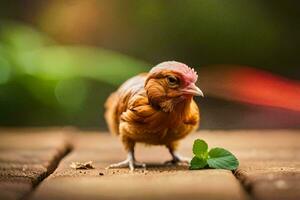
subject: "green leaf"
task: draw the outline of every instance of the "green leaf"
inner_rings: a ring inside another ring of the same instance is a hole
[[[190,169],[200,169],[204,168],[207,164],[207,161],[205,159],[197,157],[198,156],[194,156],[192,160],[191,161],[190,165]]]
[[[238,168],[239,163],[237,159],[232,153],[225,149],[221,148],[213,148],[208,152],[209,157],[207,161],[209,167],[219,169],[223,169],[234,170]]]
[[[196,156],[201,157],[203,157],[204,154],[207,153],[208,149],[208,145],[207,144],[204,140],[198,139],[194,141],[193,148],[193,152]]]

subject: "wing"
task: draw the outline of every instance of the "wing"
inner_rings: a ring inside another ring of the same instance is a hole
[[[110,132],[114,133],[115,134],[119,134],[120,115],[128,109],[130,105],[128,104],[135,98],[144,92],[144,84],[147,76],[147,72],[142,74],[138,75],[128,80],[123,84],[122,84],[118,90],[110,95],[107,100],[105,104],[105,118],[109,128]]]
[[[145,91],[142,91],[131,97],[128,103],[128,105],[127,110],[122,113],[121,116],[121,120],[125,122],[133,123],[138,124],[145,124],[149,125],[150,122],[154,120],[152,119],[155,118],[158,112],[149,104],[148,96],[147,98]]]

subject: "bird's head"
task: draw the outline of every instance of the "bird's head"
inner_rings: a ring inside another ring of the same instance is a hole
[[[193,69],[182,63],[177,62],[173,61],[167,61],[169,62],[164,62],[157,65],[150,70],[148,77],[145,83],[145,87],[150,103],[163,109],[163,110],[168,112],[175,108],[176,104],[189,100],[191,100],[193,96],[203,96],[202,92],[195,84],[198,77],[197,73]]]

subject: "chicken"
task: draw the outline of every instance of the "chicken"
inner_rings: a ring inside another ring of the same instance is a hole
[[[196,72],[185,64],[173,61],[167,61],[159,64],[151,69],[149,73],[140,74],[128,80],[115,92],[110,95],[105,104],[106,111],[105,116],[110,132],[119,136],[128,155],[126,160],[109,166],[109,168],[122,167],[129,167],[131,171],[136,167],[145,167],[145,165],[136,161],[134,154],[134,148],[136,143],[143,143],[153,145],[165,145],[169,150],[172,160],[166,163],[177,163],[187,161],[176,152],[179,141],[193,131],[198,128],[199,120],[200,119],[198,105],[193,101],[193,96],[203,96],[202,92],[195,84],[198,77]]]

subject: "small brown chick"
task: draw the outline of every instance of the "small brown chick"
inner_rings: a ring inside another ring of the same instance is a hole
[[[105,116],[110,131],[120,137],[125,149],[128,153],[127,159],[119,163],[113,164],[109,166],[110,168],[119,167],[129,167],[131,171],[136,167],[142,166],[146,166],[136,161],[134,155],[134,147],[137,142],[155,145],[164,145],[168,148],[172,158],[171,163],[176,163],[185,161],[176,152],[178,142],[198,127],[200,117],[198,107],[194,101],[192,96],[203,96],[202,92],[195,84],[198,77],[196,72],[185,64],[173,61],[167,61],[159,64],[151,69],[149,73],[140,74],[128,80],[115,92],[110,95],[105,104],[106,111]]]

